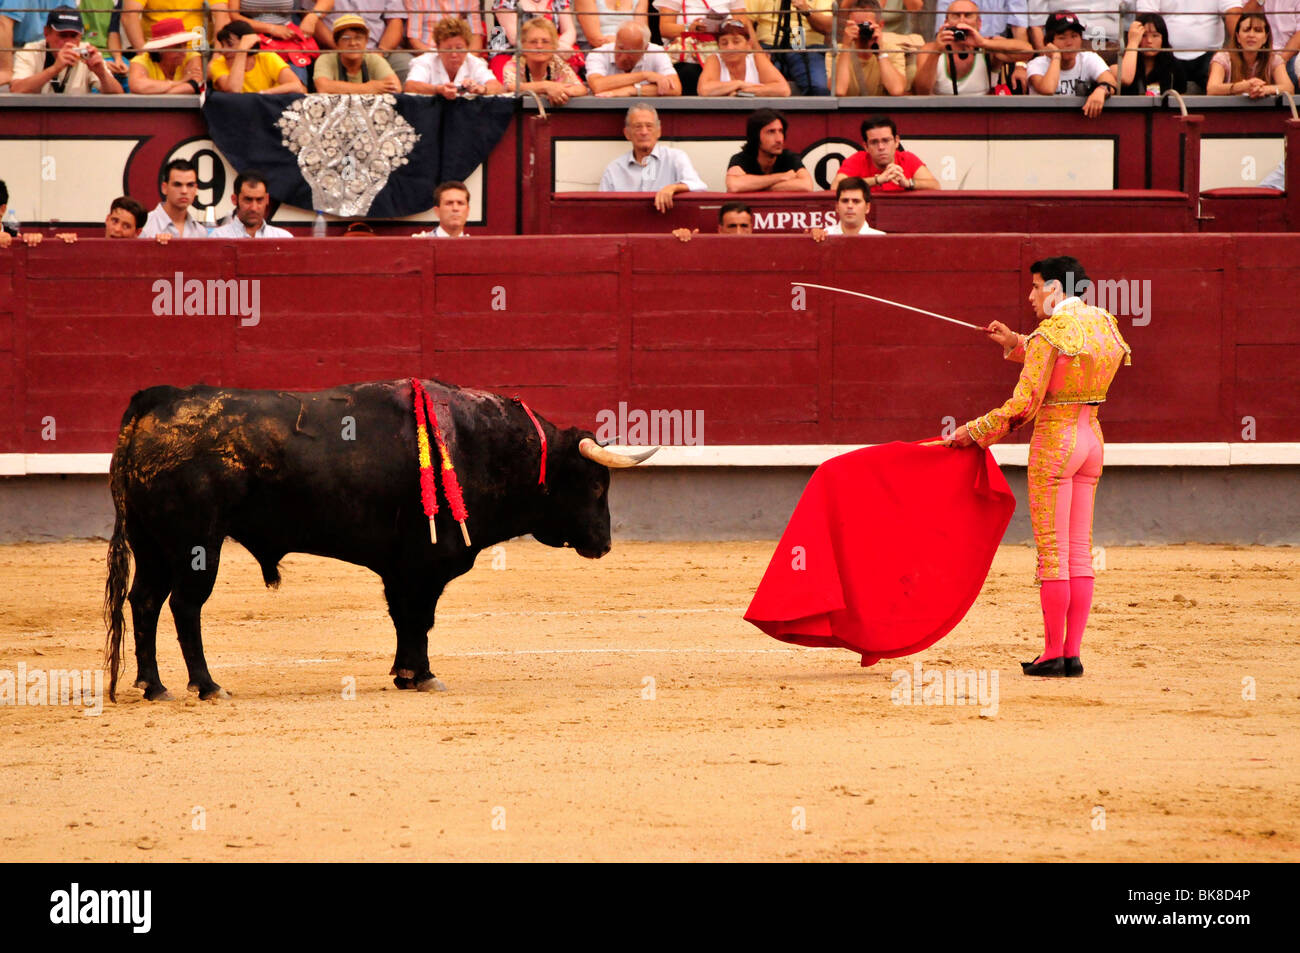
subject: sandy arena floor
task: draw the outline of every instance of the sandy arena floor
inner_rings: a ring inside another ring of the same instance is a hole
[[[764,636],[740,618],[770,556],[771,544],[621,544],[597,563],[516,540],[449,588],[432,639],[431,666],[450,688],[440,695],[398,692],[387,676],[395,643],[376,578],[355,566],[298,555],[285,559],[281,591],[265,591],[251,556],[229,543],[204,625],[212,674],[235,698],[206,704],[185,693],[186,673],[167,611],[159,630],[162,677],[179,701],[149,704],[129,687],[96,718],[70,707],[0,707],[0,856],[10,860],[588,859],[1117,860],[1300,860],[1296,728],[1300,715],[1300,552],[1284,548],[1182,547],[1111,549],[1098,584],[1082,680],[1026,679],[1016,662],[1037,654],[1039,622],[1030,548],[1004,547],[970,616],[948,638],[920,656],[863,670],[848,652],[792,648]],[[0,546],[0,673],[98,665],[105,543]],[[892,671],[923,667],[997,671],[997,706],[891,704]]]

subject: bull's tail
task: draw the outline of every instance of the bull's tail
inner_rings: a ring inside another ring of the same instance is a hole
[[[104,614],[107,633],[104,664],[109,674],[109,694],[112,701],[116,701],[116,686],[122,667],[121,647],[124,627],[124,605],[130,573],[131,555],[126,533],[124,461],[134,429],[134,420],[122,427],[113,456],[110,471],[110,485],[115,511],[114,528],[108,551],[108,575],[105,588]]]
[[[126,466],[134,436],[137,420],[177,392],[173,387],[153,387],[134,394],[123,417],[110,468],[110,486],[115,512],[114,528],[108,551],[108,575],[105,588],[104,613],[106,632],[104,667],[109,671],[109,699],[115,702],[117,682],[122,669],[122,639],[125,625],[123,607],[126,598],[131,566],[131,551],[126,532]]]

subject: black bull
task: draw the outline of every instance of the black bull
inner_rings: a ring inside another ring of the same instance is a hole
[[[224,538],[235,538],[257,559],[267,586],[279,584],[278,562],[289,552],[305,552],[365,566],[380,576],[398,640],[392,673],[399,688],[441,689],[430,668],[427,651],[437,600],[450,580],[470,570],[480,550],[528,533],[550,547],[571,546],[586,558],[598,558],[610,550],[609,466],[631,466],[649,454],[629,458],[603,449],[586,430],[558,428],[538,416],[547,444],[545,485],[540,485],[541,441],[527,413],[518,401],[424,380],[429,396],[447,403],[452,421],[441,422],[463,491],[472,545],[467,546],[439,485],[436,544],[432,543],[421,499],[416,428],[409,380],[343,386],[328,391],[300,393],[160,386],[137,392],[125,412],[110,469],[115,515],[105,599],[110,697],[114,699],[122,663],[123,601],[130,598],[139,686],[148,699],[168,698],[156,661],[156,628],[163,603],[168,596],[192,689],[204,699],[226,695],[209,673],[202,648],[200,614],[214,586]],[[126,590],[132,554],[136,565],[128,597]]]

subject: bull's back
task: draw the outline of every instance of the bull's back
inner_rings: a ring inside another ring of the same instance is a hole
[[[358,526],[384,524],[391,527],[412,486],[418,487],[413,431],[406,424],[394,383],[350,385],[318,392],[238,390],[203,386],[150,388],[135,395],[124,421],[119,451],[114,458],[130,508],[164,525],[200,522],[237,539],[261,539],[283,549],[318,552],[334,546],[333,540],[355,538]]]

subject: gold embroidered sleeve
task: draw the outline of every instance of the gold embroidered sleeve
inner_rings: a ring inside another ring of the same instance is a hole
[[[1058,352],[1045,336],[1031,335],[1026,344],[1024,367],[1011,398],[1000,407],[966,424],[967,432],[978,445],[985,448],[999,441],[1035,416],[1044,398]]]

